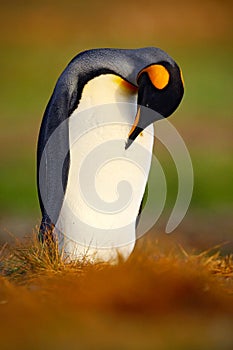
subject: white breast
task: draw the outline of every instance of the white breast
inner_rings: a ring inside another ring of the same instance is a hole
[[[60,248],[73,259],[82,259],[84,255],[89,259],[95,261],[116,261],[119,253],[125,258],[129,256],[135,246],[135,224],[139,209],[146,185],[150,167],[153,143],[153,125],[143,131],[143,135],[139,135],[129,149],[125,150],[125,143],[135,118],[137,91],[129,88],[122,79],[113,75],[107,74],[93,79],[85,86],[78,107],[73,113],[69,120],[70,152],[70,165],[67,186],[61,211],[56,226],[60,236]]]

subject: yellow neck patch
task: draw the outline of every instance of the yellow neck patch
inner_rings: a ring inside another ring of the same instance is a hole
[[[152,83],[157,89],[162,89],[166,87],[169,81],[169,73],[165,67],[161,65],[152,65],[142,70],[140,73],[147,72]]]
[[[114,76],[114,81],[128,92],[134,93],[135,94],[138,90],[139,89],[135,86],[131,84],[122,78],[118,76]]]

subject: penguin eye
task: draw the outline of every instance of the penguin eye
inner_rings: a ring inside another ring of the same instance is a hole
[[[160,90],[164,89],[168,84],[170,75],[169,74],[168,70],[162,65],[159,65],[155,64],[157,65],[152,65],[148,67],[147,67],[140,72],[139,76],[144,72],[146,72],[148,75],[151,81],[154,86],[155,87]]]

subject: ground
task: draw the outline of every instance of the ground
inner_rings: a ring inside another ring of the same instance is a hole
[[[140,240],[134,252],[128,261],[114,266],[109,264],[90,264],[85,261],[72,263],[63,260],[55,245],[48,247],[39,243],[36,237],[17,242],[12,246],[3,246],[1,252],[0,301],[1,315],[0,324],[2,349],[90,349],[212,349],[231,349],[233,342],[232,328],[233,322],[233,256],[220,256],[219,247],[197,254],[185,251],[183,247],[157,239]]]

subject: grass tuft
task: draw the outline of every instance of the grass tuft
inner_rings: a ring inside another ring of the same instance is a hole
[[[17,338],[17,349],[42,349],[41,344],[46,344],[46,348],[76,348],[77,340],[81,348],[110,349],[153,349],[157,347],[161,349],[187,349],[190,344],[199,349],[214,349],[221,348],[225,349],[233,339],[230,325],[233,319],[233,256],[220,256],[219,246],[197,254],[187,252],[185,248],[180,246],[166,247],[160,240],[154,241],[148,239],[140,242],[129,259],[116,265],[91,263],[84,259],[80,262],[70,262],[58,250],[57,243],[43,244],[34,236],[25,240],[18,241],[12,246],[3,246],[0,251],[0,308],[1,312],[0,327],[3,335],[1,340],[6,349],[9,342],[12,349],[16,347]],[[208,329],[213,326],[220,334],[217,341],[215,331]],[[35,337],[41,340],[35,345]],[[166,335],[169,329],[173,336]],[[13,328],[14,338],[10,336]],[[202,334],[200,340],[196,334]]]

